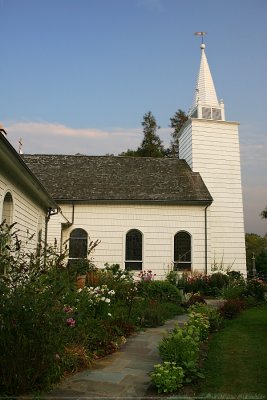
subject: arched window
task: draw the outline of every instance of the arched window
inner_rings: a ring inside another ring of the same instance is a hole
[[[5,221],[7,225],[11,225],[13,221],[13,201],[12,196],[10,192],[8,192],[7,194],[6,192],[5,198],[4,196],[2,215],[2,221],[6,220]]]
[[[88,240],[88,236],[86,231],[80,228],[77,228],[72,231],[70,235],[69,246],[69,258],[72,259],[82,259],[87,257],[87,249],[88,245],[87,244]]]
[[[191,270],[191,236],[188,232],[184,231],[179,231],[174,237],[174,269],[177,270]]]
[[[139,230],[135,229],[131,229],[126,235],[126,239],[125,260],[125,269],[128,270],[142,270],[142,234]]]

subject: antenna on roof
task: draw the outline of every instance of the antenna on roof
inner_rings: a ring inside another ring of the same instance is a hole
[[[23,154],[23,142],[21,137],[18,142],[19,146],[18,152],[19,154]]]

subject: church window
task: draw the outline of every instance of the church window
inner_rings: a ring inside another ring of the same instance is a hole
[[[191,236],[188,232],[184,231],[179,231],[174,237],[174,269],[177,270],[190,270],[191,268]]]
[[[87,232],[80,228],[78,228],[73,230],[70,234],[69,247],[69,258],[72,259],[82,259],[87,257],[88,237]]]
[[[125,265],[125,269],[128,270],[142,270],[142,234],[139,230],[135,229],[131,229],[126,235],[126,246]]]
[[[13,220],[13,201],[12,196],[10,192],[7,192],[4,198],[2,214],[2,221],[6,221],[4,222],[8,225],[11,225]]]

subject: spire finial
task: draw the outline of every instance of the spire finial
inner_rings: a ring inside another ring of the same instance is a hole
[[[194,35],[199,36],[203,37],[202,38],[202,42],[200,47],[203,51],[205,49],[204,38],[203,38],[206,34],[207,36],[207,32],[195,32]]]
[[[18,145],[19,143],[19,148],[18,152],[19,154],[23,154],[23,143],[22,138],[19,138]]]

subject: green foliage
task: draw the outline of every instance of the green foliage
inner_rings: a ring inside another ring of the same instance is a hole
[[[197,365],[200,348],[200,342],[207,339],[209,331],[210,324],[207,316],[204,314],[192,312],[187,323],[181,329],[178,325],[173,331],[163,338],[159,345],[159,351],[161,356],[164,361],[174,362],[177,366],[181,367],[184,372],[184,382],[188,383],[197,378],[203,378],[203,374],[199,370]]]
[[[246,287],[246,283],[244,279],[242,278],[243,279],[232,280],[229,284],[229,285],[223,288],[222,293],[223,298],[228,300],[243,297],[246,295],[246,291],[247,291]]]
[[[156,120],[151,111],[148,111],[143,117],[142,123],[144,136],[142,142],[140,146],[137,150],[133,150],[129,149],[127,151],[120,154],[122,156],[149,157],[164,157],[166,152],[163,145],[161,140],[157,133],[157,129],[160,129],[157,125]]]
[[[260,214],[263,219],[267,219],[267,205],[265,208],[261,213],[262,214]]]
[[[159,345],[159,351],[160,355],[164,361],[175,362],[180,366],[182,366],[184,362],[192,362],[195,366],[197,361],[199,352],[199,337],[194,334],[194,338],[192,334],[193,329],[185,330],[181,328],[177,327],[171,334],[163,338]],[[196,333],[197,329],[193,332]]]
[[[17,232],[13,232],[14,227],[0,224],[0,266],[2,273],[0,279],[0,394],[17,395],[46,389],[61,378],[65,372],[73,372],[89,367],[93,359],[115,351],[129,333],[140,327],[160,325],[168,318],[182,312],[176,297],[177,289],[169,284],[156,284],[152,280],[151,296],[141,296],[131,274],[121,270],[118,265],[109,265],[103,270],[96,269],[90,261],[84,265],[74,268],[66,267],[65,254],[58,254],[55,248],[46,248],[46,265],[44,265],[44,255],[25,254],[17,237]],[[76,289],[76,278],[80,272],[87,272],[87,287]]]
[[[219,330],[222,325],[223,320],[221,315],[217,309],[208,305],[204,304],[196,303],[198,304],[193,305],[188,309],[189,313],[194,312],[203,314],[207,316],[210,324],[209,330],[212,332]]]
[[[161,301],[170,301],[176,303],[180,303],[181,301],[181,297],[177,288],[172,284],[167,281],[157,281],[145,280],[141,280],[138,284],[138,291],[142,296],[147,297]]]
[[[174,129],[171,133],[170,153],[172,157],[178,157],[179,159],[179,139],[178,135],[180,130],[184,124],[188,119],[188,117],[185,112],[180,109],[178,109],[178,110],[174,115],[174,116],[170,118],[170,127]]]
[[[158,393],[171,393],[178,390],[182,385],[184,374],[182,367],[177,366],[175,362],[168,362],[164,361],[163,364],[159,364],[154,366],[154,370],[151,374],[152,381],[158,389]]]
[[[254,297],[256,301],[264,301],[266,300],[267,290],[267,286],[266,282],[256,278],[252,279],[248,279],[246,287],[246,295]]]
[[[228,275],[221,272],[216,272],[210,275],[209,274],[209,278],[208,283],[210,288],[216,288],[220,290],[227,285],[228,285],[229,281],[229,277]]]
[[[261,253],[257,255],[255,262],[256,266],[256,269],[258,276],[264,276],[266,280],[267,274],[267,247],[266,249],[261,252]]]
[[[263,257],[266,253],[267,243],[267,239],[253,233],[248,233],[250,234],[246,234],[246,262],[248,270],[250,273],[252,270],[252,258],[254,255],[255,259],[256,269],[259,273],[267,274],[267,269],[266,258]]]
[[[164,148],[162,142],[157,133],[158,126],[157,125],[156,120],[150,110],[144,115],[142,123],[144,136],[141,146],[138,151],[142,157],[164,157]]]
[[[15,288],[10,289],[1,282],[0,289],[1,293],[0,316],[1,335],[0,346],[0,361],[1,381],[5,391],[14,394],[23,393],[32,390],[33,387],[37,389],[46,387],[58,380],[63,372],[55,355],[64,353],[64,348],[68,340],[68,332],[71,328],[66,323],[66,317],[59,302],[57,304],[57,297],[55,291],[51,291],[49,286],[41,288],[28,282]]]
[[[189,321],[185,324],[184,329],[185,331],[192,326],[195,328],[198,333],[199,341],[203,341],[207,340],[209,332],[210,326],[209,320],[207,315],[198,312],[192,311],[191,311],[189,315]]]
[[[166,280],[170,283],[178,288],[185,289],[187,284],[188,276],[187,274],[183,273],[182,274],[178,271],[170,270],[166,276]]]

